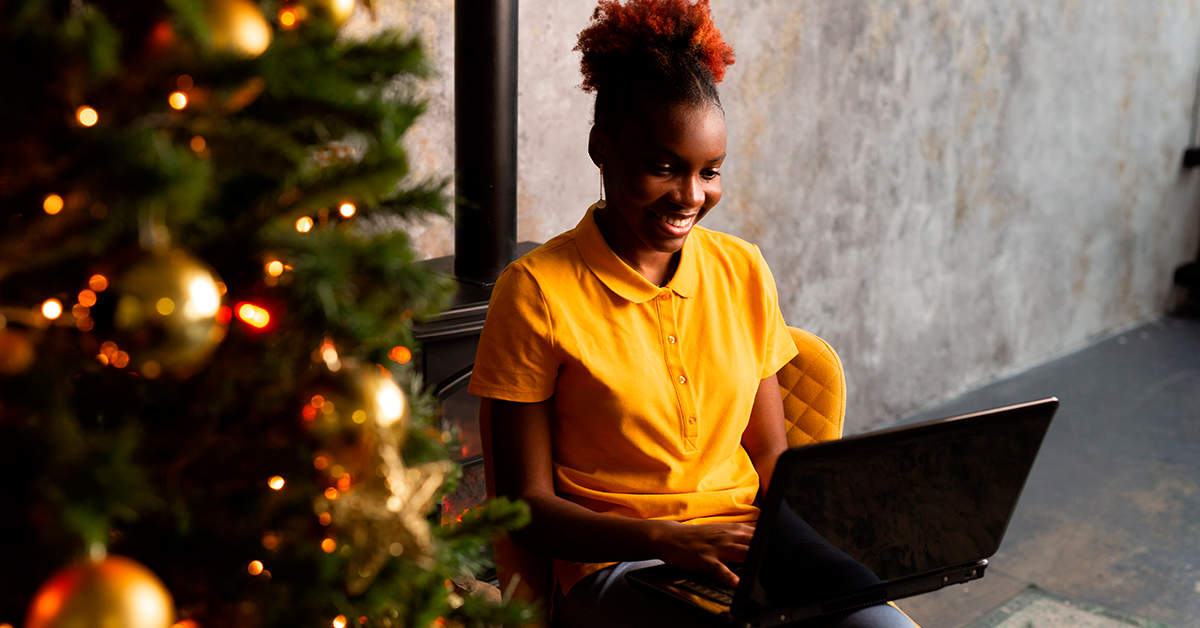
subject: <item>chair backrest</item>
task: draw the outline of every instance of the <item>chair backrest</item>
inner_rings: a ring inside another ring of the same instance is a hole
[[[798,328],[788,328],[800,353],[779,371],[777,376],[782,394],[789,448],[840,438],[844,422],[846,403],[846,387],[842,365],[835,351],[821,338]],[[493,535],[493,550],[502,593],[511,590],[514,598],[527,601],[541,601],[544,608],[548,608],[554,585],[550,559],[518,545],[505,532]],[[480,409],[480,428],[488,496],[495,495],[491,442],[491,401],[483,398]]]

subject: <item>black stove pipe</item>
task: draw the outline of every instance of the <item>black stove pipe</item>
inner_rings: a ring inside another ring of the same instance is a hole
[[[501,272],[516,256],[517,194],[517,116],[518,0],[456,0],[455,5],[455,115],[456,187],[454,272],[458,280],[483,285],[493,284]]]

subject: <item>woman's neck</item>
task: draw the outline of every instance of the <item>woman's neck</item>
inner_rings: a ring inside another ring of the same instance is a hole
[[[595,209],[593,215],[603,238],[617,256],[649,282],[661,287],[666,285],[673,277],[678,267],[682,251],[666,252],[650,250],[646,248],[623,222],[604,209]]]

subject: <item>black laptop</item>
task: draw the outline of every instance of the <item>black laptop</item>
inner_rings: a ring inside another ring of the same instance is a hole
[[[997,551],[1059,400],[1051,398],[791,449],[779,459],[745,563],[737,567],[741,583],[732,592],[714,580],[663,565],[631,571],[626,575],[632,586],[671,598],[721,622],[748,628],[781,625],[808,618],[836,614],[981,578],[989,558]]]

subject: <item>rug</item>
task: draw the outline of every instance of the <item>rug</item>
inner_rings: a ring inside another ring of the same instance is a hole
[[[1094,604],[1071,599],[1048,592],[1031,585],[985,616],[969,624],[968,628],[1171,628],[1166,625]]]

